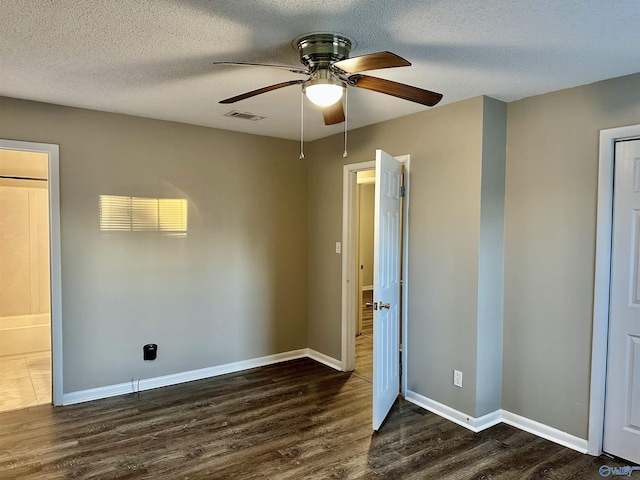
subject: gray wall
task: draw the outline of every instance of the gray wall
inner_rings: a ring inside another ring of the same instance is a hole
[[[503,408],[583,438],[587,437],[594,266],[599,129],[640,123],[640,75],[629,76],[525,99],[508,105],[505,236],[504,374]]]
[[[64,392],[74,391],[202,368],[307,347],[307,166],[298,159],[296,142],[185,125],[4,98],[0,98],[0,138],[60,144],[63,342],[64,346]],[[101,235],[98,220],[99,194],[187,199],[190,216],[186,239],[133,234]],[[144,363],[142,359],[142,345],[151,342],[159,344],[157,361]]]

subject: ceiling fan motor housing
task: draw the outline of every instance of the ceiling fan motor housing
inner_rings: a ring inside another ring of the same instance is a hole
[[[300,52],[300,61],[312,71],[320,68],[326,68],[331,64],[348,58],[351,50],[355,46],[354,41],[347,37],[340,34],[320,32],[307,34],[297,37],[292,43],[294,47]]]

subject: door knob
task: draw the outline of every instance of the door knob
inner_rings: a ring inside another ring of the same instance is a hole
[[[382,309],[390,309],[390,303],[387,303],[379,302],[379,308]]]

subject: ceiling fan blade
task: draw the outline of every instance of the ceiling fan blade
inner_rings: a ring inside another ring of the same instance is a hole
[[[405,59],[391,52],[385,51],[381,52],[346,59],[335,63],[332,65],[347,73],[358,73],[364,71],[387,68],[407,66],[411,66],[411,63]]]
[[[241,66],[252,66],[274,68],[288,71],[294,73],[298,74],[309,75],[310,73],[309,71],[304,69],[292,66],[288,66],[272,64],[267,64],[244,62],[232,62],[220,61],[216,61],[211,64],[216,65]]]
[[[248,92],[232,97],[219,101],[219,103],[224,104],[234,103],[255,96],[275,90],[281,88],[293,85],[300,84],[304,82],[304,80],[294,80],[292,81],[288,81],[272,85]]]
[[[428,106],[434,106],[443,98],[442,94],[430,91],[404,84],[380,78],[363,75],[354,75],[349,77],[349,82],[358,88],[362,88],[393,96]]]
[[[322,109],[323,113],[324,121],[325,125],[332,125],[344,122],[345,116],[343,107],[342,100],[340,100],[335,103]]]

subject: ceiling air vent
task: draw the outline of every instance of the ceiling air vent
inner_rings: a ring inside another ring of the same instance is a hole
[[[266,118],[266,117],[253,114],[245,112],[233,111],[229,112],[223,115],[227,117],[232,117],[242,119],[254,121],[258,121],[263,119]]]

